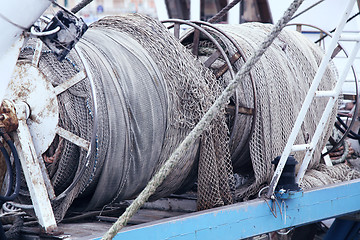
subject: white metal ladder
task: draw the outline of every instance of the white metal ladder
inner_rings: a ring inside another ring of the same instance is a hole
[[[299,113],[278,164],[266,195],[269,199],[273,194],[287,160],[291,152],[302,151],[306,151],[306,153],[296,178],[296,182],[299,184],[301,183],[317,144],[320,138],[329,117],[341,91],[341,88],[344,82],[348,72],[355,58],[360,47],[360,32],[355,36],[341,36],[343,30],[351,11],[355,4],[355,0],[349,0],[344,13],[336,29],[328,49],[323,58]],[[342,41],[355,41],[356,43],[350,54],[343,70],[341,73],[333,90],[327,91],[319,91],[317,90],[333,52],[339,40]],[[294,145],[295,141],[308,110],[314,98],[315,97],[329,97],[329,99],[315,132],[310,143]]]

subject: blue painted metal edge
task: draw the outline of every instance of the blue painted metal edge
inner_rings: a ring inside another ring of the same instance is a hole
[[[191,239],[224,240],[241,239],[294,226],[297,226],[359,211],[360,211],[360,179],[356,180],[335,184],[320,188],[304,191],[302,197],[298,198],[285,200],[282,204],[282,217],[277,206],[277,218],[272,214],[267,203],[262,199],[258,199],[213,209],[202,211],[168,219],[161,221],[156,221],[127,228],[120,232],[115,236],[114,240],[127,239],[127,240],[138,239],[149,239],[153,240],[160,239],[179,239],[184,240]]]

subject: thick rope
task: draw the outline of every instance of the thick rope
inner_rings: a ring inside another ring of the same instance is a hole
[[[207,21],[210,23],[215,23],[219,21],[226,13],[238,3],[242,1],[243,0],[235,0],[233,1],[226,6],[219,12]]]
[[[214,103],[195,127],[177,148],[160,169],[149,182],[145,188],[105,234],[102,239],[107,240],[111,239],[126,225],[129,220],[140,208],[156,190],[176,165],[177,162],[186,151],[200,136],[204,130],[208,127],[210,123],[220,112],[226,105],[230,98],[234,93],[241,81],[243,79],[247,76],[252,68],[264,53],[288,22],[304,0],[294,0],[284,14],[284,15],[277,23],[264,41],[255,52],[241,68],[235,77],[226,88]]]

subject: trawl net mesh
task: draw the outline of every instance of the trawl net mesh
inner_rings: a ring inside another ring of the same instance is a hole
[[[52,204],[57,221],[62,220],[68,209],[85,210],[100,208],[115,201],[133,198],[144,188],[149,180],[197,123],[231,79],[227,73],[217,80],[213,73],[202,65],[162,24],[148,17],[136,14],[124,16],[107,17],[94,23],[63,62],[58,62],[52,52],[44,50],[40,60],[39,68],[53,85],[57,86],[84,69],[84,61],[90,66],[89,74],[94,78],[97,103],[97,135],[88,166],[77,185],[62,199]],[[236,195],[237,199],[244,199],[257,192],[260,186],[270,180],[273,170],[270,162],[281,153],[296,117],[321,59],[322,51],[299,34],[288,31],[283,32],[252,70],[251,74],[256,84],[256,114],[254,131],[249,140],[253,116],[240,115],[236,123],[223,110],[211,125],[181,159],[174,170],[151,198],[153,200],[186,188],[198,180],[198,209],[204,209],[233,203],[235,194],[233,170],[243,173],[247,171],[255,178],[250,185],[245,183]],[[94,123],[94,109],[89,80],[85,79],[58,96],[60,111],[60,126],[90,142]],[[79,174],[81,167],[85,164],[87,152],[61,137],[57,137],[43,157],[48,160],[47,167],[56,194],[63,192]],[[238,42],[246,57],[250,56],[271,29],[271,25],[254,23],[235,26],[225,25],[218,26]],[[312,105],[297,141],[304,144],[312,134],[326,101],[319,99]],[[254,101],[250,78],[245,78],[239,87],[237,100],[240,106],[253,108]],[[332,67],[326,71],[320,90],[329,90],[334,84],[336,72]],[[310,166],[318,166],[321,150],[330,133],[325,131],[319,148],[316,152]],[[29,43],[22,51],[21,59],[31,59],[34,51],[33,44]],[[234,46],[220,36],[216,36],[223,44],[230,55],[235,53]],[[238,70],[244,62],[240,60],[234,64]],[[213,51],[210,45],[204,42],[203,46]],[[85,59],[80,59],[77,51],[81,51]],[[328,121],[328,129],[332,126],[334,119]],[[301,154],[296,154],[296,159],[301,159]]]
[[[236,123],[229,123],[230,126],[239,126],[234,130],[230,145],[234,170],[253,179],[238,190],[236,194],[237,200],[246,199],[258,192],[261,186],[270,182],[273,172],[273,166],[270,162],[276,157],[281,155],[303,102],[323,56],[322,50],[299,33],[285,29],[268,49],[259,61],[253,68],[250,74],[255,83],[256,109],[255,117],[243,115],[235,119]],[[271,31],[273,25],[257,23],[248,23],[239,25],[216,25],[216,27],[223,31],[237,43],[246,60],[252,54]],[[327,102],[326,98],[317,98],[313,102],[307,114],[295,144],[301,144],[310,142]],[[254,97],[252,84],[250,76],[241,81],[238,91],[238,105],[249,108],[254,108]],[[308,168],[315,168],[320,162],[321,152],[329,137],[335,119],[337,106],[335,106],[331,117],[327,123],[311,162]],[[318,90],[332,90],[335,84],[337,72],[333,64],[329,64]],[[238,49],[221,33],[209,28],[212,34],[224,47],[229,56],[235,55]],[[199,51],[202,58],[208,58],[216,49],[211,44],[209,39],[203,37]],[[229,72],[221,76],[224,89],[231,78]],[[215,72],[225,63],[221,59],[210,66]],[[300,163],[304,156],[304,152],[296,152],[295,157]],[[241,59],[234,64],[234,68],[238,70],[245,61]],[[255,121],[254,129],[251,134],[251,121]],[[246,137],[252,134],[249,142]],[[187,42],[186,37],[182,41]]]
[[[62,63],[58,62],[51,52],[44,51],[40,60],[39,68],[54,86],[62,83],[84,68],[83,61],[88,64],[95,83],[97,98],[97,125],[96,145],[92,151],[89,164],[76,187],[64,198],[53,203],[56,219],[61,220],[70,206],[77,210],[86,210],[100,208],[115,201],[133,198],[145,187],[149,180],[195,125],[220,93],[220,89],[213,80],[215,76],[190,54],[168,31],[162,24],[148,17],[135,14],[131,15],[105,18],[91,25],[89,29],[77,45],[77,51],[81,51],[85,58],[80,60],[75,49]],[[190,147],[172,172],[151,198],[156,199],[186,187],[188,182],[193,183],[197,176],[197,165],[200,161],[200,168],[209,173],[204,178],[200,175],[199,182],[199,209],[233,203],[233,194],[230,189],[234,191],[232,169],[228,146],[228,131],[224,114],[220,114],[194,146]],[[94,114],[89,81],[86,79],[60,95],[58,99],[60,107],[60,126],[90,142],[94,121]],[[57,195],[67,188],[79,173],[80,169],[86,162],[86,151],[63,139],[57,137],[44,157],[53,161],[47,167]],[[30,45],[23,50],[21,57],[31,59],[34,50]]]

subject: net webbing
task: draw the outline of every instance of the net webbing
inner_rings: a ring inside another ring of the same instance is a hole
[[[133,198],[144,188],[149,180],[202,117],[231,79],[228,73],[218,79],[206,68],[158,22],[148,17],[135,14],[123,16],[107,17],[92,24],[78,44],[78,48],[86,58],[81,60],[74,49],[63,62],[58,62],[51,52],[43,51],[38,67],[55,87],[83,69],[82,61],[87,61],[91,68],[97,94],[98,120],[96,146],[92,151],[89,165],[76,186],[64,199],[53,203],[56,218],[59,222],[69,209],[84,210],[99,208],[116,201]],[[269,181],[273,172],[272,160],[282,152],[298,112],[322,57],[322,50],[299,34],[291,31],[283,31],[254,67],[251,73],[256,83],[256,115],[254,132],[249,140],[253,116],[241,115],[235,120],[223,111],[180,160],[174,170],[160,186],[151,198],[153,200],[187,188],[196,180],[198,181],[198,209],[204,209],[234,203],[235,185],[233,172],[252,174],[253,181],[242,184],[236,195],[237,200],[245,199],[257,193],[260,187]],[[94,118],[90,83],[85,79],[58,96],[60,108],[60,126],[89,141],[92,133]],[[57,136],[44,156],[52,161],[47,166],[56,194],[60,193],[69,186],[85,162],[86,151]],[[237,42],[247,57],[251,55],[271,29],[271,25],[252,23],[240,25],[218,25]],[[313,134],[322,109],[326,106],[325,100],[319,99],[312,105],[297,141],[302,144]],[[245,78],[238,89],[238,98],[231,98],[241,106],[252,108],[254,102],[250,78]],[[320,90],[328,90],[334,85],[336,71],[331,64],[326,72]],[[323,133],[322,141],[311,162],[310,168],[322,169],[319,164],[321,150],[331,132]],[[212,53],[214,47],[205,40],[200,45],[201,58]],[[218,35],[230,56],[236,53],[235,47],[225,39]],[[31,43],[22,51],[21,57],[31,59],[34,50]],[[215,70],[223,64],[220,60],[210,67]],[[327,129],[331,129],[335,118],[331,118],[327,124]],[[235,63],[235,69],[239,69],[244,62],[240,60]],[[294,157],[300,161],[302,155],[297,153]],[[232,137],[230,144],[230,130]]]

